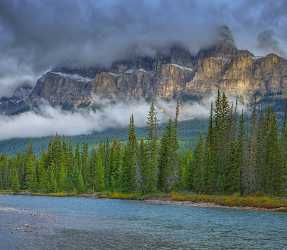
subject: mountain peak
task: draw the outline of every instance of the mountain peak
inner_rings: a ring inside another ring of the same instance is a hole
[[[263,97],[270,95],[274,100],[274,93],[285,93],[287,88],[287,61],[274,54],[270,54],[265,57],[257,58],[247,50],[237,50],[231,30],[226,26],[219,26],[217,38],[213,45],[200,51],[194,56],[186,47],[179,43],[174,43],[157,50],[154,55],[140,55],[132,54],[128,58],[115,62],[107,68],[93,66],[89,67],[56,67],[51,71],[42,76],[37,82],[32,91],[27,87],[16,91],[13,98],[0,100],[0,114],[14,114],[30,108],[36,107],[43,102],[66,109],[89,108],[96,108],[102,97],[113,101],[139,99],[143,98],[147,100],[158,98],[169,100],[176,98],[181,98],[188,101],[197,100],[211,95],[219,88],[228,94],[248,98],[257,92]]]
[[[204,48],[199,51],[197,56],[201,58],[201,57],[214,56],[222,56],[224,57],[229,56],[236,55],[239,51],[236,46],[232,32],[228,26],[224,25],[220,26],[219,26],[216,33],[216,37],[215,41],[211,46]]]

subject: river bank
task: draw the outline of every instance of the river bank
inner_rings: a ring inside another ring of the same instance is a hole
[[[56,249],[67,250],[84,250],[93,249],[110,250],[114,249],[119,250],[155,249],[160,250],[185,249],[204,249],[208,250],[223,249],[249,249],[266,250],[270,249],[277,250],[285,249],[287,242],[286,234],[287,220],[286,213],[269,212],[252,210],[205,208],[183,205],[173,205],[175,201],[168,205],[156,205],[157,200],[135,201],[130,201],[119,199],[103,199],[79,197],[58,197],[23,195],[1,195],[0,201],[0,249],[11,250],[17,249],[30,250],[52,250]]]
[[[234,208],[248,210],[261,210],[272,211],[287,212],[287,199],[282,197],[260,196],[220,195],[212,195],[174,192],[166,194],[164,193],[149,194],[131,193],[108,192],[94,193],[66,193],[64,192],[54,193],[22,192],[0,191],[0,195],[21,195],[40,196],[63,197],[82,197],[104,199],[136,200],[156,204],[173,204],[197,207],[213,207]]]

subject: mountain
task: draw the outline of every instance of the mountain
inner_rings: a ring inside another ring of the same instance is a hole
[[[29,85],[25,84],[24,85],[19,87],[16,89],[11,97],[4,97],[0,98],[0,114],[4,114],[7,115],[20,113],[28,110],[31,108],[27,105],[26,101],[31,93],[33,88]]]
[[[209,96],[219,88],[231,96],[238,96],[243,101],[247,101],[256,96],[258,101],[283,106],[279,104],[285,99],[287,91],[287,60],[275,54],[270,54],[263,57],[257,57],[247,50],[241,50],[236,47],[231,32],[228,27],[222,26],[219,30],[218,40],[210,47],[201,49],[197,54],[193,55],[184,47],[178,44],[165,48],[159,49],[155,56],[141,56],[131,53],[126,59],[114,62],[110,67],[56,67],[39,78],[34,88],[27,91],[23,96],[15,94],[9,98],[0,98],[0,113],[10,115],[36,108],[44,102],[54,106],[58,106],[64,109],[71,110],[79,108],[96,108],[100,105],[103,98],[113,101],[135,99],[146,99],[161,98],[167,100],[178,98],[182,100],[199,100]]]

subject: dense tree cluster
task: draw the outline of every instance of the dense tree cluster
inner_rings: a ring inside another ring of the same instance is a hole
[[[175,118],[168,121],[162,135],[158,136],[158,124],[155,106],[152,103],[147,119],[148,134],[145,139],[137,139],[133,116],[131,116],[128,131],[128,142],[123,142],[116,140],[106,142],[89,148],[88,144],[73,145],[57,135],[49,144],[48,148],[37,157],[33,153],[32,146],[29,146],[25,152],[14,156],[0,155],[0,189],[17,191],[24,190],[47,193],[52,192],[99,192],[106,191],[150,193],[157,192],[170,192],[176,190],[192,191],[200,193],[233,193],[248,194],[258,192],[269,194],[283,194],[286,188],[287,152],[287,115],[285,119],[283,125],[279,127],[276,115],[271,108],[263,111],[254,108],[251,117],[246,119],[243,113],[238,116],[237,108],[230,105],[224,93],[218,92],[217,100],[211,107],[207,136],[201,136],[194,150],[188,149],[180,150],[177,135],[179,105],[177,105]]]
[[[206,137],[200,139],[194,151],[194,155],[190,165],[190,170],[189,189],[197,192],[206,193],[239,193],[243,195],[252,193],[281,194],[286,190],[286,170],[287,156],[286,152],[287,132],[287,117],[285,113],[283,128],[279,127],[277,118],[271,107],[264,110],[257,110],[256,105],[254,105],[251,117],[245,118],[243,112],[239,116],[237,110],[237,103],[234,107],[230,105],[224,93],[219,92],[215,103],[215,107],[211,106],[208,133]]]

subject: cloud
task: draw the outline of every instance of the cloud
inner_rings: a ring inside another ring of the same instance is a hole
[[[16,88],[25,84],[33,86],[39,76],[34,72],[33,71],[29,65],[21,64],[18,63],[16,58],[8,57],[3,56],[5,57],[0,57],[0,97],[5,96],[11,96]]]
[[[0,92],[0,96],[11,94],[15,88],[19,86],[28,74],[31,78],[39,75],[44,71],[56,65],[108,65],[116,60],[125,58],[129,54],[153,55],[159,49],[176,42],[184,44],[192,51],[197,51],[200,47],[209,45],[214,39],[214,29],[218,22],[211,22],[204,14],[204,8],[196,1],[192,2],[183,0],[180,4],[176,4],[172,1],[97,0],[99,1],[89,0],[84,1],[76,0],[43,0],[39,1],[29,0],[0,0],[0,7]],[[203,15],[193,15],[194,10]],[[205,32],[200,32],[204,26]],[[18,77],[12,81],[14,76]]]
[[[239,0],[226,10],[228,17],[227,23],[231,23],[233,28],[236,41],[238,41],[239,47],[251,50],[254,53],[258,55],[263,55],[270,52],[270,47],[260,46],[260,36],[266,36],[265,32],[269,33],[269,38],[271,33],[273,42],[275,40],[280,44],[281,50],[275,52],[282,56],[286,56],[287,46],[287,29],[286,31],[287,17],[286,13],[287,5],[287,1],[283,0],[271,1],[273,0],[254,0],[250,1],[246,0]]]
[[[204,12],[203,6],[199,5],[197,1],[182,1],[178,5],[171,1],[164,1],[102,0],[97,1],[89,0],[84,1],[74,0],[44,0],[40,1],[26,0],[2,0],[0,4],[0,20],[6,35],[2,40],[2,47],[7,51],[17,55],[18,59],[23,63],[31,63],[35,69],[40,69],[54,64],[77,63],[88,64],[93,63],[106,64],[122,57],[130,47],[136,48],[139,53],[152,54],[157,47],[161,47],[176,41],[182,42],[196,50],[205,45],[209,44],[217,24],[212,22],[205,16],[199,14]],[[200,32],[202,27],[206,27],[204,33]],[[201,13],[193,15],[195,9]]]
[[[51,136],[57,134],[70,136],[75,135],[88,134],[94,131],[98,131],[99,132],[109,128],[126,128],[130,117],[132,113],[135,118],[135,123],[137,127],[144,127],[146,124],[146,118],[150,105],[144,101],[135,101],[132,103],[127,103],[121,102],[114,104],[106,102],[104,106],[99,110],[95,112],[91,111],[83,111],[71,112],[65,111],[49,106],[42,106],[39,112],[30,111],[13,116],[0,116],[0,140],[15,138]],[[207,99],[201,103],[186,103],[180,107],[180,120],[186,120],[196,118],[205,118],[209,116],[210,100],[212,99]],[[174,102],[168,102],[160,101],[156,103],[156,109],[160,123],[166,122],[170,118],[174,118],[176,103]]]
[[[286,55],[285,54],[281,48],[280,43],[276,37],[274,31],[272,30],[265,30],[261,32],[260,32],[257,37],[258,48],[267,50],[271,52],[277,53],[282,55]]]
[[[224,24],[228,25],[234,33],[235,41],[239,48],[249,49],[256,54],[263,54],[269,51],[268,46],[258,46],[257,34],[266,30],[273,30],[274,34],[271,41],[278,41],[281,49],[278,53],[286,52],[287,31],[286,26],[287,21],[286,17],[287,1],[283,0],[256,0],[252,1],[244,0],[235,1],[223,0],[214,1],[188,0],[175,1],[171,0],[144,0],[140,1],[130,0],[40,0],[0,0],[0,80],[0,97],[10,92],[8,85],[14,90],[28,74],[32,79],[53,66],[62,64],[69,65],[108,65],[115,60],[124,58],[127,54],[136,53],[146,55],[152,55],[159,49],[176,42],[182,44],[193,53],[197,52],[200,48],[208,46],[217,40],[216,28]],[[17,76],[14,82],[13,77]]]

